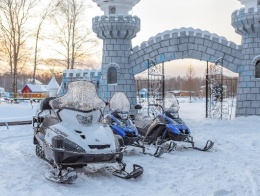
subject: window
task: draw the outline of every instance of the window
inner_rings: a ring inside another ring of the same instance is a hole
[[[76,77],[80,77],[80,73],[76,73]]]
[[[73,73],[69,73],[69,77],[73,77]]]
[[[90,75],[91,78],[93,78],[95,74],[94,72],[91,72]]]
[[[117,83],[117,69],[115,67],[111,67],[108,69],[107,76],[107,84],[113,84]]]
[[[256,64],[255,71],[255,78],[260,78],[260,62],[259,60]]]
[[[260,0],[257,1],[257,6],[260,6]]]
[[[109,14],[116,14],[116,7],[114,6],[109,6]]]

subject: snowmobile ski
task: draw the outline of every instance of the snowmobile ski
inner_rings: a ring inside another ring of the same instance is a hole
[[[165,152],[169,153],[175,150],[177,146],[177,144],[175,142],[171,141],[168,143],[167,142],[162,144],[164,151]]]
[[[61,169],[56,168],[46,173],[45,174],[45,178],[51,181],[59,183],[71,184],[72,183],[77,179],[77,173],[72,169],[74,168]]]
[[[194,142],[192,141],[188,141],[189,144],[190,142],[192,146],[191,147],[187,147],[183,146],[181,147],[177,146],[177,143],[176,145],[176,149],[182,149],[180,148],[188,149],[192,149],[200,151],[207,151],[211,149],[212,149],[213,145],[214,147],[214,142],[213,142],[210,140],[209,139],[206,143],[206,146],[205,144],[204,148],[195,147],[194,144]]]
[[[207,151],[211,149],[214,145],[214,144],[215,143],[210,140],[208,140],[204,148],[200,148],[196,147],[195,146],[191,147],[190,148],[201,151]]]
[[[136,141],[136,143],[133,143],[132,146],[141,148],[142,150],[141,154],[142,153],[146,155],[154,156],[155,157],[159,157],[165,152],[164,148],[162,148],[159,144],[157,147],[154,153],[148,152],[147,153],[147,149],[149,152],[150,148],[145,146],[142,142],[142,144],[138,143],[141,141]]]
[[[143,167],[139,165],[135,164],[133,166],[133,171],[130,173],[129,174],[126,170],[125,172],[125,168],[126,164],[124,163],[122,163],[123,165],[122,169],[119,170],[115,169],[114,170],[112,173],[114,176],[125,179],[137,178],[138,177],[141,175],[142,175],[143,171]]]

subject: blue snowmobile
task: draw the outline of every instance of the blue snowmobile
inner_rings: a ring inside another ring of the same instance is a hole
[[[191,147],[183,147],[186,148],[190,148],[195,149],[201,151],[206,151],[212,148],[215,143],[210,140],[208,140],[204,148],[199,148],[195,146],[190,130],[183,120],[179,116],[179,104],[176,98],[173,93],[167,93],[164,100],[164,108],[158,104],[151,104],[148,106],[155,107],[162,113],[153,118],[145,116],[137,116],[135,120],[135,124],[140,134],[143,135],[145,141],[149,143],[153,143],[156,141],[158,146],[159,145],[172,140],[171,148],[177,148],[177,142],[186,142],[191,144]]]
[[[146,152],[150,150],[150,148],[146,146],[146,143],[144,142],[144,138],[140,135],[135,125],[132,120],[133,116],[129,116],[130,107],[130,103],[128,99],[124,93],[122,92],[116,92],[111,99],[109,103],[109,105],[111,113],[106,116],[106,122],[112,129],[114,133],[115,134],[121,137],[122,137],[123,144],[120,145],[128,146],[132,146],[141,148],[143,153],[151,155],[156,157],[160,157],[165,151],[165,146],[158,145],[156,148],[155,153]],[[137,105],[135,109],[138,109],[141,106]]]

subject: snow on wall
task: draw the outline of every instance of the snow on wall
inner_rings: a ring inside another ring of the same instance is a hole
[[[178,29],[174,29],[170,31],[166,31],[158,34],[147,41],[141,43],[141,46],[137,46],[133,48],[133,52],[130,58],[131,63],[133,67],[133,73],[136,74],[141,72],[147,69],[147,65],[146,60],[149,58],[154,59],[157,63],[161,63],[163,61],[169,61],[177,59],[190,58],[212,62],[214,62],[220,57],[224,57],[223,66],[230,70],[234,72],[238,72],[238,67],[241,61],[241,46],[229,41],[225,38],[211,33],[207,31],[203,31],[199,29],[187,28],[182,28]]]

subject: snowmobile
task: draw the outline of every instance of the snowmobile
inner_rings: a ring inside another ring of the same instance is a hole
[[[107,115],[105,119],[114,132],[116,134],[122,137],[123,139],[123,144],[121,145],[138,147],[142,149],[142,153],[151,155],[156,157],[160,157],[164,152],[165,151],[164,146],[156,146],[156,149],[154,153],[151,153],[151,148],[146,146],[142,136],[139,134],[131,118],[132,116],[129,115],[130,107],[130,103],[128,99],[125,94],[126,93],[120,92],[116,92],[112,97],[109,103],[111,113]]]
[[[215,143],[208,139],[204,148],[199,148],[195,146],[190,130],[185,123],[179,116],[179,104],[176,98],[173,93],[167,93],[164,100],[164,108],[158,104],[150,104],[151,107],[156,107],[162,113],[153,118],[149,116],[145,116],[137,115],[135,120],[135,124],[140,134],[144,136],[144,141],[150,143],[154,143],[161,144],[167,142],[172,141],[171,146],[171,150],[178,148],[177,142],[186,142],[191,144],[191,147],[182,147],[187,149],[190,148],[195,149],[201,151],[206,151],[212,148]]]
[[[76,168],[81,168],[92,163],[118,163],[119,169],[112,167],[110,169],[115,176],[127,179],[139,177],[143,172],[143,168],[139,165],[133,164],[133,170],[130,174],[125,170],[126,165],[123,161],[123,155],[124,147],[120,145],[122,138],[114,134],[110,127],[102,120],[105,104],[97,95],[95,86],[93,83],[85,81],[71,82],[68,86],[68,91],[64,96],[56,98],[52,97],[44,99],[40,105],[40,109],[37,114],[33,119],[34,133],[34,143],[36,146],[36,155],[47,162],[52,166],[52,170],[45,175],[46,178],[53,181],[63,183],[72,183],[77,177]]]

